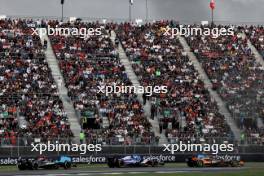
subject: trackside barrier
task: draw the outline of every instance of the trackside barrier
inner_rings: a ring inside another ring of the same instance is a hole
[[[77,163],[105,163],[108,157],[113,156],[121,156],[137,154],[144,156],[151,156],[158,157],[163,160],[167,162],[184,162],[186,158],[192,155],[198,153],[188,152],[176,152],[172,155],[169,151],[164,151],[164,147],[160,146],[103,146],[102,151],[98,152],[91,152],[87,151],[87,153],[83,154],[78,153],[80,152],[62,152],[58,151],[48,152],[44,152],[43,155],[50,157],[57,157],[61,155],[65,155],[72,156],[74,161]],[[40,155],[37,151],[32,151],[32,147],[27,146],[25,147],[0,147],[0,165],[9,164],[16,164],[16,162],[19,157],[28,158],[34,158]],[[251,161],[258,162],[264,162],[264,146],[248,146],[242,145],[238,146],[235,152],[224,153],[220,153],[216,155],[223,156],[233,157],[237,156],[241,157],[241,159],[247,162]]]

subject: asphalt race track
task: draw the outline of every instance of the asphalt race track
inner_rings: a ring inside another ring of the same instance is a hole
[[[93,168],[89,169],[83,169],[73,168],[69,170],[60,169],[58,170],[35,170],[19,171],[1,172],[0,175],[9,176],[15,176],[13,175],[20,176],[35,176],[39,175],[48,176],[54,176],[81,175],[108,175],[106,174],[112,175],[125,174],[129,173],[133,174],[152,173],[173,173],[194,172],[235,172],[245,168],[246,167],[240,168],[228,167],[208,168],[198,168],[180,167],[174,168],[164,166],[166,167],[158,167],[152,168],[154,167],[134,168],[111,168],[105,167],[98,169]]]

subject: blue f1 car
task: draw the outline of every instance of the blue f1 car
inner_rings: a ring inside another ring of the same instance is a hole
[[[60,167],[64,167],[62,168],[67,169],[71,168],[72,165],[72,161],[70,157],[66,156],[59,156],[56,160],[47,158],[48,157],[43,156],[40,156],[35,159],[31,160],[29,159],[25,159],[19,158],[18,161],[17,165],[19,170],[29,170],[46,169],[57,169]]]
[[[165,165],[163,164],[165,163],[156,158],[152,157],[148,157],[144,159],[141,156],[137,155],[130,155],[121,158],[115,157],[108,158],[108,165],[110,168],[119,167],[149,167],[149,166],[153,167]]]

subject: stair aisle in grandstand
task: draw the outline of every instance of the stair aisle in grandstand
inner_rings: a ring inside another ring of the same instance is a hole
[[[134,87],[135,86],[140,86],[140,84],[136,75],[132,68],[131,63],[125,53],[125,52],[120,43],[119,43],[118,47],[118,51],[121,63],[124,65],[126,72]],[[145,114],[148,118],[148,119],[151,124],[152,125],[155,136],[159,136],[160,137],[159,142],[159,144],[167,144],[168,142],[167,138],[166,138],[164,130],[163,129],[163,133],[160,134],[159,131],[159,127],[158,118],[154,119],[155,120],[150,119],[150,111],[151,107],[150,102],[147,101],[145,106],[143,106]],[[115,43],[116,35],[117,34],[113,31],[111,31],[111,39],[113,43]],[[139,100],[143,105],[143,101],[142,94],[137,94]]]
[[[59,95],[63,103],[64,108],[67,114],[70,125],[71,131],[72,131],[74,136],[74,141],[72,142],[79,143],[80,143],[79,136],[80,135],[81,127],[71,100],[68,96],[68,92],[66,86],[65,88],[65,83],[64,83],[62,74],[61,74],[57,60],[52,49],[50,41],[47,35],[43,36],[41,36],[42,44],[45,38],[48,42],[47,48],[45,52],[47,61],[52,73],[52,75],[55,81],[58,86],[58,89]]]
[[[219,108],[219,112],[225,116],[226,120],[232,131],[236,140],[239,141],[240,139],[240,135],[241,131],[240,130],[237,126],[235,122],[227,108],[225,103],[218,94],[217,92],[212,89],[212,84],[207,75],[200,64],[193,52],[191,52],[190,48],[186,41],[184,37],[180,36],[178,36],[180,42],[187,54],[189,58],[192,62],[193,63],[195,68],[198,72],[200,76],[200,79],[204,82],[206,90],[207,88],[209,92],[211,97],[216,101]]]
[[[248,38],[247,43],[254,55],[257,62],[264,68],[264,59],[260,54],[253,44],[252,44],[250,40]],[[259,118],[258,117],[257,122],[258,128],[260,128],[264,127],[263,121]],[[242,37],[242,38],[246,38],[246,36],[243,32]]]

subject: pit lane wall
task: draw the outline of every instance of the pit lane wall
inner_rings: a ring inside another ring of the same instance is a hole
[[[116,156],[120,157],[133,154],[137,154],[143,157],[155,157],[165,162],[185,162],[187,158],[193,155],[199,153],[183,152],[177,152],[174,154],[167,152],[163,152],[164,148],[160,146],[104,146],[101,152],[87,152],[86,154],[82,154],[75,152],[44,152],[43,155],[51,158],[55,158],[61,155],[66,155],[71,156],[74,163],[79,163],[94,164],[105,163],[107,162],[107,158],[112,156]],[[264,146],[239,146],[235,152],[225,153],[220,153],[214,156],[218,158],[229,159],[233,158],[237,158],[242,160],[246,162],[264,162]],[[38,152],[32,152],[30,147],[0,147],[0,165],[15,165],[19,157],[27,158],[32,159],[40,155]]]

